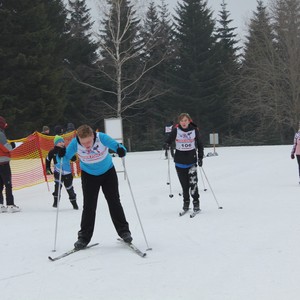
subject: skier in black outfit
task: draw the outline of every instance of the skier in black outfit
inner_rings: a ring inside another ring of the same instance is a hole
[[[60,148],[65,147],[65,142],[62,136],[56,135],[54,139],[54,143],[55,147],[49,151],[45,161],[46,163],[46,169],[47,175],[53,174],[51,167],[51,162],[53,159],[54,165],[54,176],[55,186],[53,194],[54,198],[53,207],[57,208],[58,200],[60,197],[57,192],[61,189],[63,183],[69,196],[69,199],[74,209],[77,210],[78,206],[76,199],[76,194],[74,190],[73,183],[73,176],[70,161],[64,160],[61,167],[61,159],[57,158],[57,154]],[[72,162],[76,161],[76,156],[74,155],[71,159]],[[62,173],[61,176],[61,182],[60,179],[60,168]]]
[[[183,192],[183,210],[185,211],[189,210],[190,202],[190,195],[193,200],[193,206],[194,212],[200,212],[200,205],[198,188],[197,165],[202,166],[204,153],[199,131],[196,125],[192,123],[191,117],[187,113],[183,113],[178,116],[179,123],[178,127],[174,127],[170,135],[166,140],[166,148],[170,147],[171,143],[175,141],[176,147],[174,158],[175,165],[178,176]]]

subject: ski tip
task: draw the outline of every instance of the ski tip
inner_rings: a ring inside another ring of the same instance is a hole
[[[48,256],[48,258],[50,261],[54,261],[54,259],[50,256]]]

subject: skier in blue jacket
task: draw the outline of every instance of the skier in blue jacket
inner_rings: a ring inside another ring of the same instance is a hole
[[[60,148],[65,146],[65,142],[62,136],[56,135],[54,139],[54,148],[49,151],[46,160],[46,169],[47,175],[53,174],[51,167],[51,162],[53,159],[54,165],[54,178],[55,186],[54,191],[52,194],[54,198],[53,207],[57,208],[58,200],[60,197],[57,192],[61,189],[63,183],[69,196],[69,199],[74,209],[78,211],[78,205],[76,201],[76,194],[74,190],[73,183],[73,176],[71,167],[70,160],[64,160],[61,167],[61,160],[57,158],[57,154]],[[76,156],[74,155],[71,159],[72,162],[76,161]],[[62,173],[61,176],[61,181],[60,178],[60,169]]]
[[[82,249],[86,247],[91,240],[94,230],[97,204],[99,192],[101,187],[108,204],[111,218],[118,235],[127,243],[132,243],[131,233],[129,229],[129,225],[126,219],[123,208],[120,201],[118,186],[118,179],[109,150],[110,149],[117,153],[121,157],[126,156],[126,148],[106,134],[101,132],[94,132],[90,126],[86,125],[82,125],[77,130],[77,136],[73,138],[67,148],[61,148],[58,155],[68,161],[76,152],[80,161],[83,198],[83,209],[81,221],[81,227],[78,233],[78,239],[74,245],[76,249]]]

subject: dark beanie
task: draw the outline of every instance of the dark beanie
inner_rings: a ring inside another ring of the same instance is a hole
[[[6,120],[1,116],[0,117],[0,127],[1,129],[5,129],[7,126]]]
[[[56,135],[58,135],[62,134],[62,129],[63,129],[61,125],[57,125],[56,127],[55,125],[54,131]]]

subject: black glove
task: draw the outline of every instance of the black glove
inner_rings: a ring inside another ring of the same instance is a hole
[[[46,174],[49,175],[53,174],[54,173],[50,170],[52,169],[46,169]]]
[[[120,147],[118,147],[116,153],[117,151],[118,156],[120,157],[124,157],[126,154],[126,152],[124,148]]]
[[[64,147],[57,147],[58,149],[57,148],[57,153],[58,157],[60,157],[61,158],[65,156],[66,152],[66,148]]]
[[[10,144],[12,147],[13,150],[16,146],[15,142],[10,142]]]
[[[165,143],[164,146],[164,150],[169,150],[170,149],[170,145],[167,143]]]
[[[293,154],[291,154],[291,159],[294,159],[295,157],[295,155]]]
[[[198,161],[198,166],[201,167],[202,167],[203,163],[203,162],[202,158],[199,158]]]

